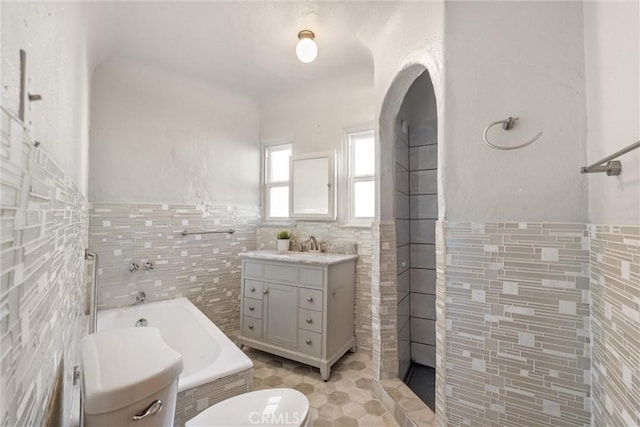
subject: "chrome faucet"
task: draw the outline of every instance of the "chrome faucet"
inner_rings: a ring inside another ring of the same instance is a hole
[[[138,293],[136,296],[136,300],[135,304],[139,304],[144,303],[146,299],[146,295],[145,292],[138,292]]]
[[[311,251],[315,251],[319,250],[319,247],[316,238],[312,235],[308,238],[307,242],[311,243],[310,244],[309,249]]]

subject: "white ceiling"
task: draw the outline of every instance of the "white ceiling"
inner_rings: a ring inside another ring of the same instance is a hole
[[[91,27],[101,62],[122,57],[198,78],[252,96],[258,97],[281,90],[299,86],[311,80],[330,78],[352,70],[370,69],[373,77],[373,65],[371,55],[365,44],[370,36],[374,36],[396,12],[401,2],[279,2],[275,1],[243,2],[153,2],[113,2],[88,4],[94,17]],[[294,54],[298,30],[309,29],[315,32],[319,52],[318,57],[312,64],[302,64]]]

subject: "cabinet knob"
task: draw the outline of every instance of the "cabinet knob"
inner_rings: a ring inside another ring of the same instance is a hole
[[[263,294],[268,294],[269,291],[268,288],[263,290]]]
[[[255,307],[254,306],[250,306],[249,309],[250,311],[254,311],[255,309]]]
[[[251,287],[250,290],[250,292],[255,292],[255,287]]]
[[[313,297],[309,296],[308,298],[307,296],[307,301],[309,302],[313,302]]]
[[[307,339],[306,342],[307,345],[311,345],[312,341],[309,339]]]
[[[254,329],[254,326],[252,325],[248,325],[248,328],[252,330]]]
[[[312,319],[311,318],[307,318],[306,321],[306,323],[310,324],[312,323]]]

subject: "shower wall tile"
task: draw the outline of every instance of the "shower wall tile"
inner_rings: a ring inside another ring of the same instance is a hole
[[[414,317],[411,317],[411,338],[412,342],[431,345],[435,346],[436,342],[436,329],[435,320],[431,320]]]
[[[430,194],[437,194],[437,170],[421,170],[417,171],[409,171],[409,190],[411,195]]]
[[[405,194],[409,194],[409,172],[397,163],[396,172],[396,190]]]
[[[592,364],[591,380],[593,392],[593,416],[594,426],[640,426],[640,226],[591,225],[590,229],[591,241],[591,294]]]
[[[356,264],[355,304],[355,331],[358,348],[367,351],[372,351],[372,297],[371,293],[372,269],[372,228],[356,227],[344,227],[335,223],[302,221],[288,227],[295,239],[305,240],[311,235],[315,236],[319,242],[329,242],[333,248],[331,252],[356,253],[358,257]],[[260,225],[257,230],[257,248],[263,250],[276,250],[276,233],[284,227]],[[396,297],[394,287],[394,307]]]
[[[410,273],[411,275],[411,292],[416,292],[430,294],[436,294],[436,270],[420,269],[411,269]]]
[[[416,342],[411,342],[411,355],[414,361],[423,365],[432,367],[436,367],[436,345],[429,345]]]
[[[411,316],[419,318],[434,320],[436,319],[435,304],[435,295],[417,293],[413,292],[411,294]]]
[[[410,195],[408,205],[410,212],[410,219],[438,219],[438,197],[435,195]]]
[[[413,171],[429,169],[437,169],[437,145],[425,145],[427,146],[414,147],[410,148],[409,166],[409,170]]]
[[[411,268],[420,268],[435,269],[435,245],[423,244],[410,244]]]
[[[396,224],[397,246],[402,246],[407,244],[411,242],[412,238],[412,221],[401,219],[397,219]]]
[[[80,362],[79,342],[87,332],[88,319],[84,312],[88,302],[84,251],[87,246],[87,202],[70,177],[51,160],[43,148],[34,148],[33,143],[20,121],[2,109],[0,133],[0,182],[1,212],[0,335],[1,360],[0,385],[0,426],[38,426],[57,421],[47,419],[47,409],[59,375],[64,393],[58,396],[63,404],[63,417],[66,421],[70,415],[70,409],[79,389],[72,384],[72,368]]]
[[[446,404],[438,402],[438,409],[446,411],[446,420],[438,419],[450,425],[507,426],[525,425],[548,426],[582,426],[591,424],[591,413],[589,283],[589,240],[585,224],[509,223],[461,223],[447,222],[445,231],[446,309],[445,325],[439,320],[439,333],[447,335],[437,342],[444,347],[438,369],[447,369],[437,383],[445,390]],[[443,313],[443,295],[438,295],[438,317]]]
[[[409,146],[412,147],[435,144],[437,143],[437,122],[434,118],[434,120],[427,120],[421,123],[411,125],[409,131]]]
[[[435,244],[435,220],[411,220],[411,224],[410,237],[411,243],[416,243]]]
[[[399,301],[406,295],[411,291],[411,285],[410,281],[411,277],[410,270],[408,269],[403,272],[404,273],[399,274],[397,278],[398,300]]]
[[[400,192],[396,192],[396,218],[403,219],[410,219],[411,215],[410,201],[410,197],[405,194]],[[437,204],[436,207],[437,210]]]
[[[133,304],[137,292],[145,292],[148,302],[183,297],[187,297],[225,333],[234,338],[239,328],[240,260],[239,253],[257,248],[256,231],[259,214],[258,207],[242,208],[233,206],[147,204],[91,203],[89,236],[91,248],[100,256],[99,281],[99,309],[106,309]],[[222,230],[235,229],[233,234],[199,234],[183,236],[181,231]],[[153,271],[145,271],[143,267],[146,261],[151,261],[154,266]],[[133,273],[128,269],[132,261],[139,265],[139,270]]]

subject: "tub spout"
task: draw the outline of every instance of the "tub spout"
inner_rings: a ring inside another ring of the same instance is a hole
[[[145,302],[146,298],[146,294],[143,292],[138,292],[138,293],[136,296],[136,300],[135,304],[140,304]]]

